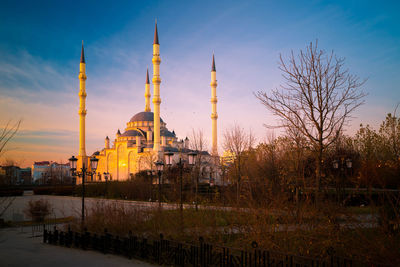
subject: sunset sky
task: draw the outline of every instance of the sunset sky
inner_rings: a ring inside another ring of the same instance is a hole
[[[269,91],[279,86],[283,81],[278,66],[279,55],[288,56],[292,50],[296,52],[318,39],[319,47],[346,58],[346,67],[354,74],[368,79],[364,86],[366,104],[356,111],[346,133],[353,136],[361,122],[377,128],[387,113],[392,112],[400,101],[400,5],[398,1],[126,1],[3,1],[0,10],[0,128],[9,120],[22,120],[21,128],[0,159],[14,159],[22,166],[30,166],[34,161],[49,160],[66,162],[69,157],[78,153],[79,60],[82,39],[85,43],[87,104],[86,129],[87,151],[88,155],[104,147],[104,139],[107,135],[113,140],[118,129],[124,130],[131,117],[144,109],[144,88],[146,68],[152,69],[152,47],[155,18],[158,22],[161,63],[161,116],[170,130],[174,130],[180,139],[190,135],[192,129],[202,129],[210,141],[211,137],[210,69],[213,51],[216,59],[217,79],[219,144],[222,145],[223,131],[235,123],[254,132],[259,142],[265,140],[268,133],[263,124],[274,124],[276,119],[258,101],[252,93],[260,90]]]

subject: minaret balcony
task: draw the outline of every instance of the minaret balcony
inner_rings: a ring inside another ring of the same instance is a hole
[[[152,60],[153,64],[160,64],[161,62],[161,57],[160,59],[159,55],[153,55],[153,56]]]
[[[153,77],[152,80],[153,84],[160,84],[161,82],[161,78],[159,77]]]
[[[152,101],[154,104],[161,104],[161,98],[156,98],[155,96]]]

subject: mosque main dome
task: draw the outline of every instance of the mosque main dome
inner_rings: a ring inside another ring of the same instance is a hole
[[[130,119],[130,122],[137,122],[142,121],[140,122],[149,121],[153,122],[154,120],[154,113],[152,112],[140,112],[136,114]],[[160,118],[160,122],[163,122],[162,118]]]

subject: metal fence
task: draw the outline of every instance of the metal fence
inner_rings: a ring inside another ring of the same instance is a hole
[[[31,225],[32,238],[33,237],[41,237],[44,233],[46,231],[50,231],[56,227],[60,224],[65,224],[57,222],[57,220],[53,220],[55,221],[51,221],[44,223],[40,223]]]
[[[351,260],[334,256],[333,255],[325,259],[316,259],[267,251],[259,249],[256,242],[251,243],[252,249],[247,250],[216,246],[206,243],[200,238],[198,244],[191,244],[173,241],[164,239],[162,233],[159,239],[151,239],[135,236],[130,232],[127,237],[114,236],[110,234],[105,230],[103,234],[95,234],[85,231],[82,233],[78,232],[74,232],[69,229],[66,231],[60,231],[54,226],[53,232],[44,227],[43,236],[43,242],[50,244],[62,246],[79,248],[85,250],[89,249],[99,251],[103,253],[117,254],[132,258],[140,259],[161,265],[176,266],[219,266],[223,267],[234,266],[269,266],[273,267],[278,266],[296,267],[315,266],[337,267],[358,266],[382,266],[382,265]]]

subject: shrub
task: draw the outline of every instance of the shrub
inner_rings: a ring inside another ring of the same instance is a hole
[[[0,197],[15,196],[22,196],[24,191],[21,189],[3,189],[1,190],[0,191]]]
[[[69,195],[73,195],[74,190],[74,186],[48,186],[44,187],[40,187],[34,188],[33,192],[34,192],[35,195],[63,195],[61,196]]]
[[[33,220],[31,221],[39,222],[43,222],[46,216],[50,214],[52,209],[51,205],[48,201],[43,199],[38,199],[40,200],[30,200],[27,207],[25,211],[25,214]]]

